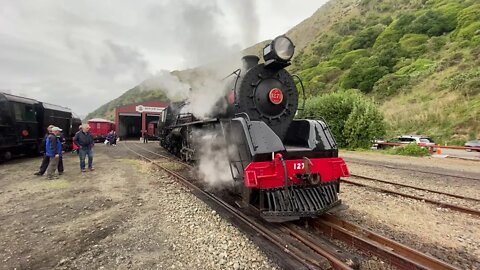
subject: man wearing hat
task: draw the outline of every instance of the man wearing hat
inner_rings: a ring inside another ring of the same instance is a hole
[[[45,146],[45,152],[49,159],[49,164],[47,170],[47,179],[50,180],[58,177],[54,175],[62,155],[62,145],[60,139],[60,134],[62,130],[58,127],[52,127],[52,132],[47,138]]]
[[[49,135],[52,134],[52,129],[55,125],[49,125],[47,128],[47,132],[42,140],[41,149],[44,153],[41,165],[38,172],[34,173],[34,175],[41,176],[45,173],[49,164],[49,162],[50,158],[46,155],[45,147],[46,143],[46,141]],[[64,169],[63,164],[63,160],[59,158],[58,166],[58,170],[59,174],[63,174]]]
[[[90,126],[87,124],[83,124],[81,127],[81,131],[77,132],[74,138],[74,142],[79,146],[80,168],[82,172],[86,172],[85,165],[85,159],[88,155],[88,167],[90,171],[94,171],[93,162],[93,152],[94,140],[92,135],[90,132]]]

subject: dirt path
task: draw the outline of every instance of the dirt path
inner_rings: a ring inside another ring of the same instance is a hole
[[[65,174],[58,180],[48,181],[44,177],[32,176],[39,164],[40,159],[22,159],[0,166],[0,269],[175,269],[221,269],[225,267],[245,270],[249,265],[257,268],[270,269],[274,266],[237,230],[222,220],[202,203],[160,172],[154,172],[143,162],[130,159],[124,147],[110,148],[98,146],[95,155],[95,172],[79,173],[77,155],[68,153],[64,158]],[[230,256],[230,250],[250,250],[253,256]]]

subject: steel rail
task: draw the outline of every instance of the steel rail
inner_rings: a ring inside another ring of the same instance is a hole
[[[318,245],[309,240],[308,237],[291,228],[291,227],[284,226],[283,229],[289,234],[313,250],[317,253],[326,258],[331,263],[335,270],[336,269],[343,269],[348,270],[353,268],[348,265],[347,265],[341,260],[336,257],[329,252],[322,248]]]
[[[335,239],[340,240],[357,248],[367,253],[373,254],[381,258],[387,262],[401,269],[410,270],[414,269],[423,270],[427,269],[446,270],[459,269],[454,266],[447,263],[436,258],[384,237],[369,230],[348,222],[332,215],[324,215],[321,219],[311,220],[312,225],[325,234]]]
[[[430,203],[431,204],[437,205],[441,207],[446,208],[460,212],[461,212],[477,216],[480,216],[480,211],[477,210],[464,207],[451,204],[438,201],[424,198],[404,193],[394,191],[377,187],[364,184],[355,182],[353,181],[342,179],[342,182],[354,185],[371,189],[384,193],[396,195],[413,199]]]
[[[165,167],[151,159],[135,151],[124,143],[126,148],[141,158],[146,160],[157,167],[163,170],[173,177],[186,187],[196,195],[198,194],[216,204],[227,211],[236,218],[241,221],[276,246],[293,257],[294,258],[308,269],[312,269],[312,266],[320,268],[323,266],[312,257],[302,253],[298,248],[292,246],[287,242],[264,226],[255,221],[240,211],[213,194],[206,192],[199,187],[192,183],[185,177]],[[337,266],[336,269],[347,270],[353,270],[348,265],[342,262],[338,263],[335,260],[335,264],[328,260],[333,264]],[[157,155],[161,155],[153,152],[148,151]],[[139,147],[145,150],[147,150],[140,146]]]
[[[397,167],[392,165],[380,164],[368,162],[353,160],[351,160],[356,158],[343,157],[347,162],[348,163],[354,163],[368,166],[377,167],[381,167],[398,170],[403,170],[413,172],[418,172],[427,174],[443,176],[456,178],[460,178],[480,181],[480,178],[471,177],[445,173],[434,172],[409,168]]]
[[[445,195],[461,199],[475,201],[480,203],[480,199],[473,198],[455,194],[438,191],[420,187],[410,185],[383,180],[376,178],[370,177],[354,174],[351,173],[350,175],[357,178],[373,181],[387,184],[399,186],[414,189],[438,194]]]

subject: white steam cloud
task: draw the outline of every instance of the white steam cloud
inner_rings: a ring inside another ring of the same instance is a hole
[[[205,118],[212,110],[218,100],[226,94],[225,83],[220,80],[240,66],[241,48],[252,45],[258,37],[259,21],[253,0],[237,1],[194,1],[189,1],[169,1],[162,5],[152,8],[152,17],[156,9],[167,9],[171,11],[169,16],[175,19],[174,30],[182,40],[178,44],[184,52],[186,66],[197,66],[197,68],[179,72],[180,78],[167,71],[159,71],[148,79],[141,85],[143,90],[162,90],[171,101],[187,100],[189,104],[186,109],[199,118]],[[230,33],[226,33],[223,27],[225,20],[230,20],[234,25],[238,25],[238,30],[233,41]],[[159,22],[168,23],[169,18],[159,18]],[[226,16],[226,14],[235,14],[232,16]]]
[[[225,96],[227,90],[222,79],[240,66],[241,49],[254,44],[258,37],[259,23],[253,0],[235,1],[170,1],[158,8],[168,8],[176,23],[172,26],[181,39],[179,44],[184,52],[184,60],[189,67],[202,66],[198,68],[179,72],[174,75],[167,71],[160,71],[153,75],[142,84],[142,89],[155,90],[161,89],[171,101],[187,100],[188,104],[183,110],[193,113],[197,118],[205,118],[211,113],[220,98]],[[198,175],[212,188],[221,187],[233,183],[228,160],[227,147],[219,134],[202,132],[194,136],[199,140],[196,145],[201,145],[200,149],[196,149],[199,158],[198,165]],[[232,39],[232,33],[226,33],[223,28],[224,22],[227,20],[238,26],[238,30]],[[222,12],[228,10],[233,11],[234,16],[227,16]],[[163,22],[168,23],[169,18],[160,18]]]
[[[232,185],[232,179],[227,150],[233,151],[233,148],[229,149],[225,144],[223,137],[219,133],[211,132],[197,132],[196,135],[200,147],[197,151],[200,158],[197,165],[197,174],[201,180],[202,180],[206,183],[208,187],[214,189],[227,187]]]

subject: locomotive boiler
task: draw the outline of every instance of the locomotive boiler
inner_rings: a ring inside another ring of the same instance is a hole
[[[259,57],[251,55],[243,57],[243,66],[232,74],[227,83],[227,94],[221,98],[210,119],[198,119],[193,115],[182,110],[186,102],[172,104],[167,108],[165,118],[160,121],[158,127],[160,145],[172,153],[188,161],[197,160],[200,145],[197,137],[206,133],[215,134],[209,139],[218,141],[219,149],[226,149],[234,188],[242,196],[243,202],[258,208],[263,218],[269,221],[278,222],[298,219],[302,217],[317,217],[341,203],[338,197],[340,177],[349,177],[349,171],[343,159],[339,158],[336,141],[325,121],[317,119],[294,119],[299,105],[299,93],[294,77],[285,68],[289,66],[294,53],[294,44],[287,36],[279,36],[263,49],[263,63],[259,63]]]

